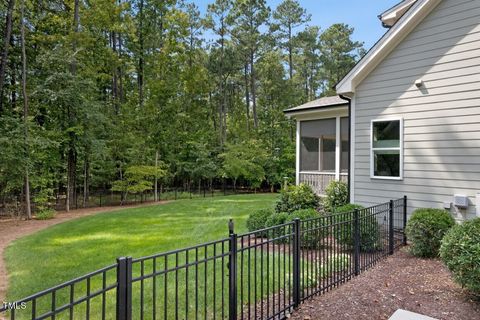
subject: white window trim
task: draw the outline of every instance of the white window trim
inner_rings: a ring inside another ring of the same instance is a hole
[[[404,150],[404,137],[403,118],[387,118],[383,119],[377,119],[371,120],[370,133],[370,179],[387,180],[394,180],[398,181],[403,180],[404,174],[403,166],[404,166],[403,158]],[[373,124],[376,122],[387,122],[390,121],[400,121],[400,142],[399,147],[395,148],[373,148]],[[400,177],[376,176],[374,174],[374,151],[380,151],[383,150],[398,150],[400,158]]]

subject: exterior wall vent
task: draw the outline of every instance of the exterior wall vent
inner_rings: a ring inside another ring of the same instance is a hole
[[[454,206],[458,207],[463,209],[468,208],[469,204],[469,201],[467,196],[465,195],[461,195],[457,194],[455,195],[454,196]]]

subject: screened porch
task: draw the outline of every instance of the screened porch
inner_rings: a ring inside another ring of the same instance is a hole
[[[323,195],[328,184],[333,180],[340,180],[348,183],[348,166],[349,148],[348,137],[349,127],[348,117],[337,116],[331,118],[308,120],[298,120],[297,125],[297,184],[305,183],[311,186],[317,194]]]

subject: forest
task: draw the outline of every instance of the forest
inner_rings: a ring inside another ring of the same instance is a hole
[[[4,0],[0,5],[0,203],[4,208],[13,202],[18,214],[31,217],[34,203],[40,210],[59,198],[64,199],[67,212],[74,204],[86,204],[91,194],[99,190],[135,194],[156,190],[161,186],[211,186],[222,181],[250,188],[276,189],[288,178],[293,181],[295,169],[295,123],[285,117],[282,111],[322,96],[335,94],[334,87],[364,53],[363,43],[352,40],[353,28],[340,22],[323,29],[310,23],[310,15],[297,0],[285,0],[272,9],[265,0],[212,0],[207,8],[199,8],[194,1],[168,0]]]

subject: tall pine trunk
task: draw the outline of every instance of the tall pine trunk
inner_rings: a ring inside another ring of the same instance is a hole
[[[158,197],[158,163],[159,153],[160,152],[156,151],[155,160],[155,173],[154,190],[154,201],[157,202],[159,198]]]
[[[288,41],[289,67],[289,79],[293,79],[293,55],[292,36],[292,26],[289,22],[288,27]]]
[[[250,56],[250,66],[251,70],[250,75],[251,86],[252,104],[252,109],[254,124],[254,129],[258,128],[258,117],[257,113],[256,92],[256,77],[254,63],[254,53],[255,52],[251,51]]]
[[[24,104],[24,111],[23,115],[24,127],[25,152],[26,160],[24,181],[25,203],[26,215],[29,220],[32,216],[31,211],[30,192],[29,169],[29,138],[28,119],[29,109],[27,89],[27,63],[25,43],[25,24],[24,9],[25,5],[24,0],[22,0],[21,7],[21,40],[22,62],[22,88]]]
[[[247,131],[249,131],[250,123],[250,101],[249,84],[248,71],[249,67],[248,62],[246,62],[244,68],[244,73],[245,91],[245,95],[246,113]]]
[[[72,131],[69,134],[69,141],[67,155],[67,184],[66,207],[66,212],[70,211],[72,204],[76,204],[76,162],[77,158],[75,146],[75,135]],[[79,31],[79,0],[74,0],[74,16],[73,18],[74,22],[74,30],[75,36]],[[67,113],[69,126],[73,126],[75,122],[75,117],[74,112],[71,107],[68,107]],[[72,75],[76,76],[76,63],[74,58],[70,67]],[[73,52],[75,52],[77,47],[76,39],[74,39],[73,44]]]
[[[13,12],[15,0],[9,0],[7,10],[5,26],[3,51],[2,49],[0,68],[0,114],[2,113],[3,107],[3,93],[5,77],[9,48],[9,43],[11,38],[12,28]]]
[[[140,48],[138,66],[138,85],[139,103],[140,107],[143,107],[144,101],[144,44],[143,25],[144,13],[143,15],[144,9],[144,0],[140,0],[139,11],[139,44]]]

